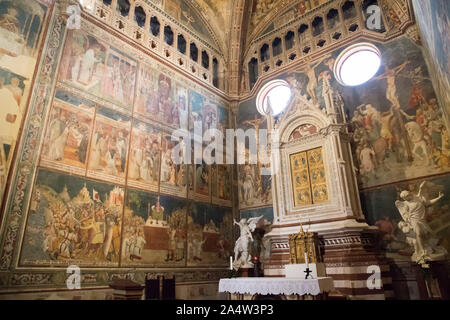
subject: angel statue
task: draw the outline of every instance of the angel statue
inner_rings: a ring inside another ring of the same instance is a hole
[[[248,251],[250,242],[254,240],[252,234],[256,228],[258,222],[263,216],[252,218],[246,219],[242,219],[238,223],[235,219],[233,223],[240,227],[240,236],[237,240],[235,244],[234,252],[235,254],[233,266],[235,270],[237,270],[242,267],[243,268],[253,268],[253,265],[251,261],[251,257]]]
[[[445,196],[440,191],[437,198],[431,200],[423,195],[426,190],[424,190],[426,182],[425,180],[419,187],[419,192],[415,194],[409,191],[403,191],[400,193],[400,197],[403,201],[397,200],[395,204],[399,211],[403,219],[398,225],[401,230],[405,233],[409,244],[413,246],[414,250],[411,260],[416,262],[425,268],[430,266],[426,263],[429,261],[437,261],[443,259],[447,253],[446,249],[437,245],[439,240],[433,237],[433,233],[426,220],[427,207],[435,204]]]

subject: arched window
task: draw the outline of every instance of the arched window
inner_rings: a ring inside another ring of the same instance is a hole
[[[256,58],[252,58],[249,63],[248,65],[249,75],[249,81],[250,89],[252,89],[256,82],[258,78],[258,61]]]
[[[362,9],[365,19],[366,24],[366,28],[372,31],[382,33],[386,32],[385,26],[381,15],[381,10],[377,0],[364,0],[362,4]],[[378,12],[379,13],[378,17],[380,18],[378,19],[377,20],[375,15],[375,19],[371,18],[374,13]]]
[[[183,35],[179,34],[178,36],[177,47],[178,51],[183,54],[187,53],[186,52],[186,41]]]
[[[285,46],[286,50],[290,50],[294,45],[294,37],[295,35],[293,31],[290,31],[286,34],[285,39]]]
[[[344,20],[346,20],[354,18],[357,16],[357,13],[354,2],[350,1],[346,1],[342,7],[343,14]]]
[[[282,113],[287,107],[291,99],[291,89],[289,85],[286,81],[282,80],[273,80],[266,84],[259,92],[257,96],[256,103],[257,109],[259,113],[266,116],[269,115],[276,116]]]
[[[339,14],[338,10],[334,9],[331,9],[328,13],[326,19],[327,17],[327,24],[329,29],[333,29],[335,27],[339,24]]]
[[[170,26],[165,26],[164,29],[164,40],[167,44],[171,46],[173,45],[174,37],[173,31],[172,31]]]
[[[269,45],[267,44],[265,44],[261,47],[260,52],[260,57],[262,62],[263,62],[269,59]]]
[[[324,25],[323,18],[321,17],[317,17],[313,20],[312,24],[313,32],[313,36],[317,36],[324,32]]]
[[[273,55],[274,57],[282,53],[282,42],[280,38],[275,38],[272,44],[273,51]]]
[[[117,10],[123,17],[127,17],[129,13],[130,9],[130,4],[128,0],[118,0],[117,5]]]
[[[194,44],[196,43],[191,43],[190,46],[190,56],[191,60],[195,61],[196,63],[198,60],[198,49],[196,45]]]
[[[203,50],[202,53],[202,65],[205,69],[209,69],[209,56],[206,51]]]
[[[144,10],[140,5],[139,7],[135,8],[135,20],[139,27],[144,27],[146,22],[146,14]]]
[[[155,37],[159,36],[160,30],[160,23],[157,17],[153,16],[150,21],[150,30],[154,37],[155,35]]]
[[[307,32],[309,28],[309,26],[305,24],[302,24],[299,28],[298,30],[299,38],[301,41],[305,40],[305,39],[307,36]]]

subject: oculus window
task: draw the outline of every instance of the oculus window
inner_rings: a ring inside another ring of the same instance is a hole
[[[335,77],[342,85],[349,86],[357,86],[365,83],[374,77],[380,68],[381,62],[381,53],[377,47],[369,43],[360,43],[351,46],[344,50],[339,56],[336,61],[334,68]]]

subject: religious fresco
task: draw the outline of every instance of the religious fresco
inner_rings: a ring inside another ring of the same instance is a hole
[[[353,149],[355,162],[358,166],[360,187],[365,188],[442,173],[449,171],[450,142],[442,115],[442,110],[438,103],[420,48],[408,38],[405,37],[385,45],[376,44],[382,52],[383,62],[378,74],[366,84],[356,87],[345,87],[339,84],[334,77],[333,66],[339,51],[331,54],[286,75],[286,79],[292,86],[294,95],[302,95],[325,112],[327,102],[325,98],[328,84],[339,93],[336,97],[344,106],[349,121],[352,125]]]
[[[118,186],[101,183],[94,181],[44,170],[39,170],[33,192],[21,251],[20,266],[66,266],[72,264],[80,266],[117,266],[119,261],[121,232],[121,222],[124,200],[124,189]]]
[[[95,113],[95,107],[93,103],[60,90],[57,90],[50,114],[41,155],[41,165],[51,168],[78,174],[84,175],[86,171],[90,138],[92,133],[93,121]]]
[[[201,122],[202,124],[202,129],[204,132],[205,125],[203,111],[206,99],[199,93],[192,90],[190,90],[189,93],[189,111],[190,109],[189,126],[190,130],[193,131],[194,127],[194,126],[197,122]]]
[[[233,167],[230,165],[217,165],[215,164],[211,166],[211,189],[212,203],[230,206],[232,205],[232,173]]]
[[[214,23],[222,28],[220,31],[225,32],[224,37],[231,28],[231,13],[233,2],[232,0],[195,0],[196,3],[204,13],[204,14],[208,16],[213,16],[208,23]]]
[[[195,158],[194,154],[194,164],[189,165],[189,198],[198,200],[206,202],[210,201],[211,190],[209,189],[212,187],[211,172],[211,166],[206,164],[204,159]],[[204,153],[204,147],[202,153]]]
[[[187,90],[184,86],[168,77],[164,73],[160,73],[148,67],[142,67],[139,71],[139,76],[137,98],[135,106],[135,111],[141,115],[170,126],[187,130],[188,128],[188,95]]]
[[[258,157],[257,164],[249,164],[250,154],[247,138],[245,146],[240,146],[245,152],[245,164],[238,164],[238,177],[239,199],[240,209],[264,206],[272,204],[272,175],[262,175],[263,171],[270,171],[270,162],[266,164],[261,162]],[[245,131],[250,129],[254,130],[255,138],[259,142],[259,137],[260,129],[267,129],[267,120],[257,113],[255,105],[255,98],[240,105],[239,111],[237,117],[238,128],[242,129]],[[261,155],[266,150],[259,150]],[[267,150],[267,156],[270,156],[269,152]]]
[[[131,146],[129,159],[128,178],[128,185],[150,191],[157,192],[159,184],[160,166],[161,133],[159,129],[145,122],[134,120],[131,137]]]
[[[450,50],[450,40],[448,36],[450,33],[450,3],[446,0],[424,1],[413,0],[414,8],[416,12],[417,21],[422,33],[422,40],[427,50],[424,50],[427,54],[430,67],[433,72],[431,72],[436,90],[442,104],[446,108],[445,113],[450,123],[450,59],[448,53]]]
[[[280,15],[280,19],[276,19],[274,22],[277,28],[298,16],[302,15],[311,10],[329,1],[330,0],[298,0],[295,5],[288,5],[289,9]],[[256,27],[272,10],[272,9],[282,1],[279,0],[253,0],[250,23],[251,28],[248,29],[251,33],[252,28]],[[272,26],[266,30],[263,34],[270,32],[274,27]],[[286,8],[280,9],[282,10]]]
[[[214,265],[221,266],[228,265],[230,257],[233,251],[233,239],[232,232],[233,218],[232,209],[203,203],[189,202],[188,229],[188,233],[187,237],[188,245],[188,266]]]
[[[291,134],[289,138],[289,141],[293,141],[296,140],[318,133],[318,128],[315,126],[311,124],[302,124],[294,130]]]
[[[31,90],[31,87],[44,32],[44,26],[47,19],[49,10],[48,6],[36,0],[6,0],[0,2],[0,101],[2,101],[2,107],[0,111],[0,200],[2,200],[12,159],[19,136],[19,129],[24,118]]]
[[[160,191],[163,193],[174,195],[180,197],[186,197],[188,180],[187,169],[187,164],[178,164],[174,162],[172,158],[172,154],[174,149],[179,143],[171,140],[171,135],[167,133],[162,133],[161,156]]]
[[[401,229],[399,224],[402,220],[400,213],[396,207],[395,202],[400,199],[399,195],[404,189],[412,192],[417,193],[423,180],[413,180],[407,182],[393,185],[379,189],[365,191],[361,193],[361,198],[363,211],[369,224],[377,226],[380,230],[381,236],[381,244],[387,253],[387,257],[397,260],[403,260],[410,261],[414,248],[407,242],[407,236]],[[436,198],[440,192],[445,196],[435,204],[426,208],[426,221],[431,230],[432,237],[437,239],[437,244],[443,247],[450,252],[450,185],[448,175],[443,177],[427,179],[422,195],[427,201]]]
[[[91,141],[89,157],[88,172],[88,176],[123,184],[125,180],[127,165],[131,121],[129,117],[120,114],[105,108],[99,107],[97,113],[94,126],[93,136]]]
[[[144,55],[138,63],[134,57],[144,54],[102,28],[84,19],[80,30],[66,30],[66,16],[58,12],[52,20],[44,48],[40,41],[47,27],[43,22],[49,14],[48,9],[34,0],[1,0],[0,5],[0,93],[6,115],[5,121],[13,124],[17,130],[24,119],[30,92],[34,90],[26,125],[23,130],[20,154],[8,197],[8,206],[5,210],[3,231],[0,252],[0,268],[11,273],[7,284],[0,279],[2,288],[25,285],[64,286],[60,276],[68,265],[92,268],[82,281],[96,286],[103,285],[121,274],[120,265],[141,268],[140,275],[145,267],[187,267],[187,173],[184,166],[178,166],[169,158],[175,145],[171,140],[172,130],[179,128],[188,128],[189,89],[201,92],[208,110],[206,119],[220,129],[225,129],[230,121],[225,102],[197,83],[191,81],[165,64]],[[200,249],[202,262],[192,262],[204,266],[226,266],[232,242],[231,208],[215,206],[208,214],[219,231],[211,224],[205,228],[205,245]],[[0,150],[1,160],[0,177],[5,184],[8,172],[3,165],[11,160],[15,145],[4,145]],[[163,116],[152,114],[152,83],[157,91],[156,99]],[[216,276],[222,269],[203,277],[181,269],[176,272],[200,279]],[[34,89],[32,85],[38,55],[43,48],[41,62]],[[166,237],[156,232],[158,243],[153,232],[155,227],[165,230]],[[40,268],[40,274],[29,277],[32,268]],[[217,179],[218,184],[225,174],[222,169]],[[8,138],[12,138],[6,124],[1,127],[8,132]],[[10,105],[23,113],[11,112]],[[44,9],[39,18],[38,7]],[[45,281],[38,278],[45,272]],[[15,273],[18,267],[23,268],[21,272]],[[207,225],[198,222],[202,229]]]
[[[207,27],[201,19],[197,11],[191,8],[191,7],[186,1],[176,0],[164,0],[164,11],[173,17],[179,22],[183,24],[190,29],[195,31],[206,40],[213,45],[214,42]]]
[[[153,266],[184,266],[186,261],[186,240],[187,204],[185,200],[172,197],[147,193],[135,190],[128,190],[127,195],[127,199],[124,216],[124,223],[122,249],[122,265],[131,266],[138,265]]]
[[[225,137],[226,131],[229,127],[229,111],[223,106],[212,100],[205,97],[201,94],[190,89],[189,94],[190,115],[189,124],[190,130],[193,131],[194,129],[194,124],[197,122],[201,122],[202,126],[202,131],[204,135],[207,130],[216,129],[220,131]]]
[[[68,32],[59,74],[59,80],[93,95],[118,104],[122,107],[131,111],[134,102],[137,73],[137,62],[126,54],[104,42],[83,30],[69,30]]]

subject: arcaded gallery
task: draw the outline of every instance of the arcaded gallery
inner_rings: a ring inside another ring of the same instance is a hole
[[[450,0],[0,0],[0,300],[336,300],[449,300],[450,290]]]

